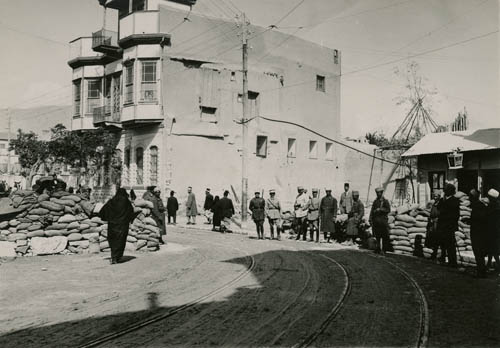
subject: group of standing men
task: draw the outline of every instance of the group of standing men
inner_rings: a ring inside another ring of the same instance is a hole
[[[308,230],[310,237],[309,241],[319,242],[320,231],[322,232],[325,241],[330,242],[335,233],[335,225],[338,211],[342,214],[348,214],[347,231],[347,237],[353,239],[357,237],[359,233],[359,225],[363,218],[364,214],[364,205],[359,199],[359,192],[355,191],[351,192],[349,183],[345,183],[344,187],[344,191],[341,196],[339,205],[337,205],[337,201],[332,195],[332,189],[325,189],[326,195],[320,199],[318,189],[312,189],[312,196],[309,196],[306,189],[300,185],[297,189],[298,193],[294,203],[294,221],[293,225],[296,236],[296,240],[307,240]],[[267,216],[270,228],[271,240],[276,236],[274,234],[275,230],[279,241],[282,228],[281,219],[282,208],[279,200],[277,199],[275,190],[269,190],[269,197],[265,200],[261,197],[259,191],[255,192],[255,197],[250,201],[249,209],[252,213],[252,218],[256,225],[257,233],[259,239],[264,239],[264,222]]]

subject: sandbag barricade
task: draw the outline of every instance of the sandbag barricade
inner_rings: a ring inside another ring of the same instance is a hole
[[[106,252],[110,251],[107,239],[107,223],[96,216],[103,204],[88,201],[77,195],[57,192],[51,197],[46,194],[38,195],[33,191],[16,191],[11,196],[11,205],[18,209],[24,208],[20,213],[6,221],[0,221],[0,240],[14,243],[17,256],[33,256],[38,255]],[[157,251],[160,245],[160,232],[155,221],[150,215],[150,202],[137,200],[138,204],[134,208],[139,214],[130,227],[125,250]]]

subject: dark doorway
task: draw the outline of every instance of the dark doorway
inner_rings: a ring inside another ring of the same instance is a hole
[[[486,195],[489,189],[493,188],[497,190],[498,191],[500,191],[500,169],[494,169],[490,170],[483,170],[483,181],[481,190],[483,195]]]
[[[458,184],[458,190],[465,193],[469,193],[471,189],[477,189],[478,179],[478,174],[477,170],[459,170],[457,174]]]

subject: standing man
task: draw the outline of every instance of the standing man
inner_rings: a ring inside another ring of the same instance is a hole
[[[440,201],[441,197],[439,189],[433,192],[433,201],[431,206],[429,218],[426,231],[426,235],[425,246],[432,249],[431,260],[436,260],[439,247],[439,242],[437,228],[437,223],[439,218],[439,214],[438,205]],[[441,260],[444,262],[446,258],[446,254],[441,253]]]
[[[333,235],[335,231],[335,224],[337,213],[337,200],[331,195],[332,189],[326,189],[326,196],[321,199],[319,210],[320,214],[320,228],[323,233],[325,241],[329,242]]]
[[[198,213],[197,208],[196,199],[195,195],[192,191],[192,187],[188,187],[188,195],[186,203],[186,212],[188,221],[187,224],[192,224],[192,225],[196,224],[196,217]]]
[[[314,233],[316,236],[316,242],[319,243],[319,216],[320,200],[318,196],[319,190],[313,187],[312,192],[313,197],[310,198],[308,205],[308,213],[307,218],[308,226],[310,230],[310,242],[314,241]]]
[[[454,185],[447,183],[444,188],[444,198],[439,203],[437,207],[439,211],[439,218],[437,224],[439,243],[442,254],[446,251],[449,266],[453,267],[457,267],[456,252],[456,247],[455,232],[458,231],[458,222],[460,215],[460,204],[459,199],[455,197],[456,189]]]
[[[354,241],[358,235],[362,240],[365,236],[360,235],[359,226],[364,216],[364,207],[363,203],[359,199],[359,191],[353,191],[352,196],[353,202],[351,211],[348,214],[348,218],[346,230],[347,237]]]
[[[374,252],[384,254],[385,251],[392,251],[392,247],[389,240],[389,232],[388,215],[391,209],[389,201],[383,197],[384,189],[380,187],[375,189],[377,197],[374,201],[371,210],[369,220],[374,235],[377,241],[377,248]],[[381,249],[380,244],[381,240],[383,244]]]
[[[281,226],[281,206],[279,200],[276,198],[274,189],[269,191],[270,197],[266,201],[265,208],[266,206],[266,216],[267,216],[270,228],[271,239],[274,239],[274,228],[276,228],[277,234],[277,240],[280,240]]]
[[[350,189],[349,191],[350,186],[349,183],[345,183],[344,186],[344,191],[341,195],[340,200],[340,213],[343,214],[348,214],[351,212],[353,204],[353,199]]]
[[[499,273],[500,269],[500,209],[499,192],[493,188],[488,191],[489,207],[489,213],[487,218],[488,244],[488,260],[487,269],[491,267],[492,258],[494,258],[496,263],[496,271]]]
[[[154,196],[156,200],[156,205],[154,205],[155,209],[154,218],[157,223],[157,226],[160,230],[160,239],[159,239],[161,244],[165,244],[163,238],[166,237],[165,211],[165,207],[161,198],[161,192],[159,188],[155,187],[153,191]]]
[[[488,214],[488,207],[484,202],[479,199],[479,192],[473,188],[469,194],[471,205],[470,232],[471,242],[474,255],[476,261],[477,269],[476,277],[481,278],[486,278],[486,273],[485,258],[488,253],[488,224],[487,220]]]
[[[298,194],[295,201],[294,206],[295,217],[294,222],[296,235],[296,240],[299,240],[302,233],[303,237],[303,241],[306,241],[307,225],[306,220],[308,209],[307,210],[309,199],[303,187],[299,186],[297,189],[298,190]]]
[[[205,193],[206,193],[204,205],[204,214],[207,220],[207,224],[211,224],[212,222],[212,216],[213,214],[211,210],[214,203],[214,198],[211,194],[210,192],[210,188],[207,188]]]
[[[265,209],[265,200],[260,197],[260,191],[255,191],[255,197],[250,201],[249,208],[252,213],[252,218],[256,226],[259,241],[264,239],[264,231]]]
[[[178,202],[176,197],[174,196],[175,192],[173,190],[171,191],[170,192],[170,196],[167,201],[167,212],[168,224],[172,223],[171,222],[171,218],[174,225],[176,224],[176,213],[179,207]]]
[[[234,207],[232,201],[228,196],[229,196],[229,191],[225,189],[223,196],[224,197],[220,199],[219,203],[219,208],[221,212],[222,216],[221,226],[220,231],[223,232],[231,232],[230,227],[231,218],[234,214],[235,212]]]

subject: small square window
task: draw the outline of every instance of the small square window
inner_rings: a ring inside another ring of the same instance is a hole
[[[333,159],[333,145],[334,144],[326,142],[328,143],[325,143],[325,159],[328,160],[332,161]]]
[[[310,141],[309,144],[309,158],[313,159],[317,159],[318,158],[318,154],[317,141]]]
[[[287,157],[290,158],[295,158],[296,156],[296,139],[292,138],[289,138],[288,141],[288,146]]]
[[[210,107],[200,106],[201,114],[201,121],[215,123],[217,122],[216,115],[216,111],[217,109],[213,107]]]
[[[325,84],[325,76],[317,75],[316,78],[316,90],[319,91],[324,92],[326,91]]]
[[[267,157],[267,136],[257,136],[257,142],[256,155],[260,157]]]

